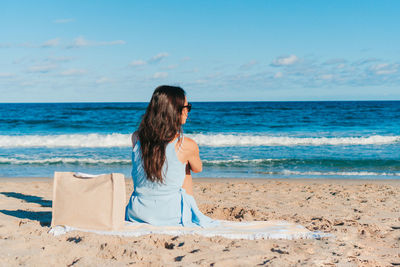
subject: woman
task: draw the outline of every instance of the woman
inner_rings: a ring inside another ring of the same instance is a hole
[[[174,225],[193,226],[198,225],[204,227],[213,225],[218,222],[202,214],[199,210],[193,197],[191,172],[201,172],[202,165],[197,144],[191,138],[183,137],[182,128],[191,109],[191,105],[187,101],[184,90],[180,87],[168,86],[161,86],[156,88],[138,129],[132,136],[133,149],[132,154],[132,177],[134,185],[134,190],[126,209],[126,221],[143,222],[155,225]]]

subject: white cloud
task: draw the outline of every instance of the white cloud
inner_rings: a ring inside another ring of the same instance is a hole
[[[157,72],[151,77],[154,79],[159,79],[166,78],[168,75],[168,73],[164,72]]]
[[[192,59],[189,57],[185,57],[180,60],[183,62],[189,61]]]
[[[66,70],[60,73],[60,75],[65,76],[73,76],[82,75],[86,73],[87,73],[87,71],[82,69],[68,69],[70,70]]]
[[[251,61],[241,65],[239,68],[239,69],[243,70],[247,70],[254,66],[254,65],[258,64],[258,62],[254,60]]]
[[[50,71],[55,69],[57,66],[53,64],[43,64],[41,65],[35,65],[28,68],[28,72],[39,73],[45,73],[50,72]]]
[[[285,66],[292,65],[299,61],[298,57],[295,55],[291,55],[289,56],[283,57],[279,57],[273,61],[271,65],[276,66]]]
[[[199,69],[197,68],[192,68],[194,69],[184,70],[183,70],[179,72],[185,74],[198,73],[199,71]]]
[[[400,80],[397,75],[400,73],[400,64],[397,62],[385,62],[381,59],[374,58],[353,60],[343,59],[334,59],[326,61],[313,60],[306,57],[303,59],[299,59],[298,63],[282,71],[286,82],[294,86],[300,86],[300,85],[313,87],[338,85],[339,86],[358,86],[391,84],[389,85],[399,84]],[[277,78],[283,75],[282,74],[272,73],[271,78]],[[284,62],[275,62],[279,64]]]
[[[67,47],[69,48],[75,48],[84,47],[89,45],[89,42],[83,37],[79,37],[75,38],[72,44]]]
[[[351,64],[357,66],[368,64],[374,62],[380,61],[380,59],[376,58],[363,58],[365,59],[361,59],[356,61]]]
[[[150,63],[157,63],[164,59],[165,58],[169,56],[169,54],[165,52],[164,52],[157,54],[158,55],[152,57],[152,58],[147,61]]]
[[[104,77],[101,77],[94,82],[97,84],[103,84],[111,82],[111,81],[108,77],[102,76]]]
[[[7,78],[15,76],[15,74],[7,72],[0,72],[0,78]]]
[[[135,60],[131,62],[130,65],[131,66],[135,67],[142,66],[147,64],[147,62],[143,60]]]
[[[60,39],[61,38],[54,38],[56,39],[52,39],[45,42],[40,46],[43,48],[54,47],[59,45]]]
[[[49,57],[46,59],[47,61],[56,62],[68,62],[72,60],[74,58],[70,57],[67,57],[62,56],[58,57]]]
[[[160,53],[154,56],[148,60],[147,61],[143,60],[136,60],[132,61],[129,65],[135,67],[143,66],[147,64],[153,64],[158,63],[165,58],[169,56],[169,54],[165,52],[161,53]],[[177,67],[179,65],[170,65],[166,67],[163,68],[166,69],[172,69]]]
[[[126,44],[126,41],[122,40],[114,40],[116,41],[102,42],[96,42],[92,44],[95,46],[107,46],[118,45],[122,45]]]
[[[205,76],[207,80],[208,78],[208,80],[210,79],[214,79],[218,78],[222,76],[222,72],[218,71],[215,72]]]
[[[104,46],[121,45],[126,44],[126,42],[122,40],[108,41],[103,41],[99,42],[95,41],[90,41],[81,36],[74,39],[73,43],[72,43],[65,48],[78,48],[92,46]]]
[[[319,78],[325,80],[330,80],[334,77],[333,76],[332,74],[322,74],[324,75],[320,75]]]
[[[70,23],[75,21],[75,19],[71,18],[65,18],[63,19],[57,19],[53,21],[53,23],[60,24]]]
[[[164,69],[169,70],[177,68],[179,66],[176,64],[173,64],[169,65],[163,68]]]
[[[376,64],[370,67],[370,70],[376,74],[379,75],[387,75],[392,74],[397,72],[399,64],[394,64],[382,63],[380,64]]]
[[[342,64],[338,64],[336,67],[337,69],[341,69],[345,67],[345,64],[341,63]]]
[[[335,59],[330,59],[324,62],[323,65],[331,65],[342,64],[347,62],[347,60],[340,58],[333,58]]]
[[[195,84],[205,84],[209,81],[202,79],[198,79],[193,82]]]
[[[275,72],[274,78],[282,78],[283,77],[283,73],[281,72],[277,72],[276,74]]]

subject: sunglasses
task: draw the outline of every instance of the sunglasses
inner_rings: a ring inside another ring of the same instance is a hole
[[[188,104],[182,107],[182,109],[187,108],[187,111],[190,112],[192,107],[192,105],[193,104],[189,103]]]

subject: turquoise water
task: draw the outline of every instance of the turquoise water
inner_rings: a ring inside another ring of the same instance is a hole
[[[336,101],[334,102],[195,102],[184,130],[185,134],[198,142],[204,165],[204,172],[193,176],[202,177],[305,178],[347,178],[400,179],[400,101]],[[130,177],[130,133],[135,131],[145,110],[147,103],[60,103],[38,104],[0,104],[0,177],[51,177],[54,171],[76,171],[94,173],[121,172]]]

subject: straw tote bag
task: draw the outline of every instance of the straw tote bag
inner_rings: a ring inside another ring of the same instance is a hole
[[[124,224],[126,199],[125,186],[125,179],[123,174],[117,173],[105,174],[97,176],[86,175],[70,172],[55,172],[54,176],[53,191],[52,220],[51,226],[64,225],[83,229],[106,230],[117,230],[122,228]]]

